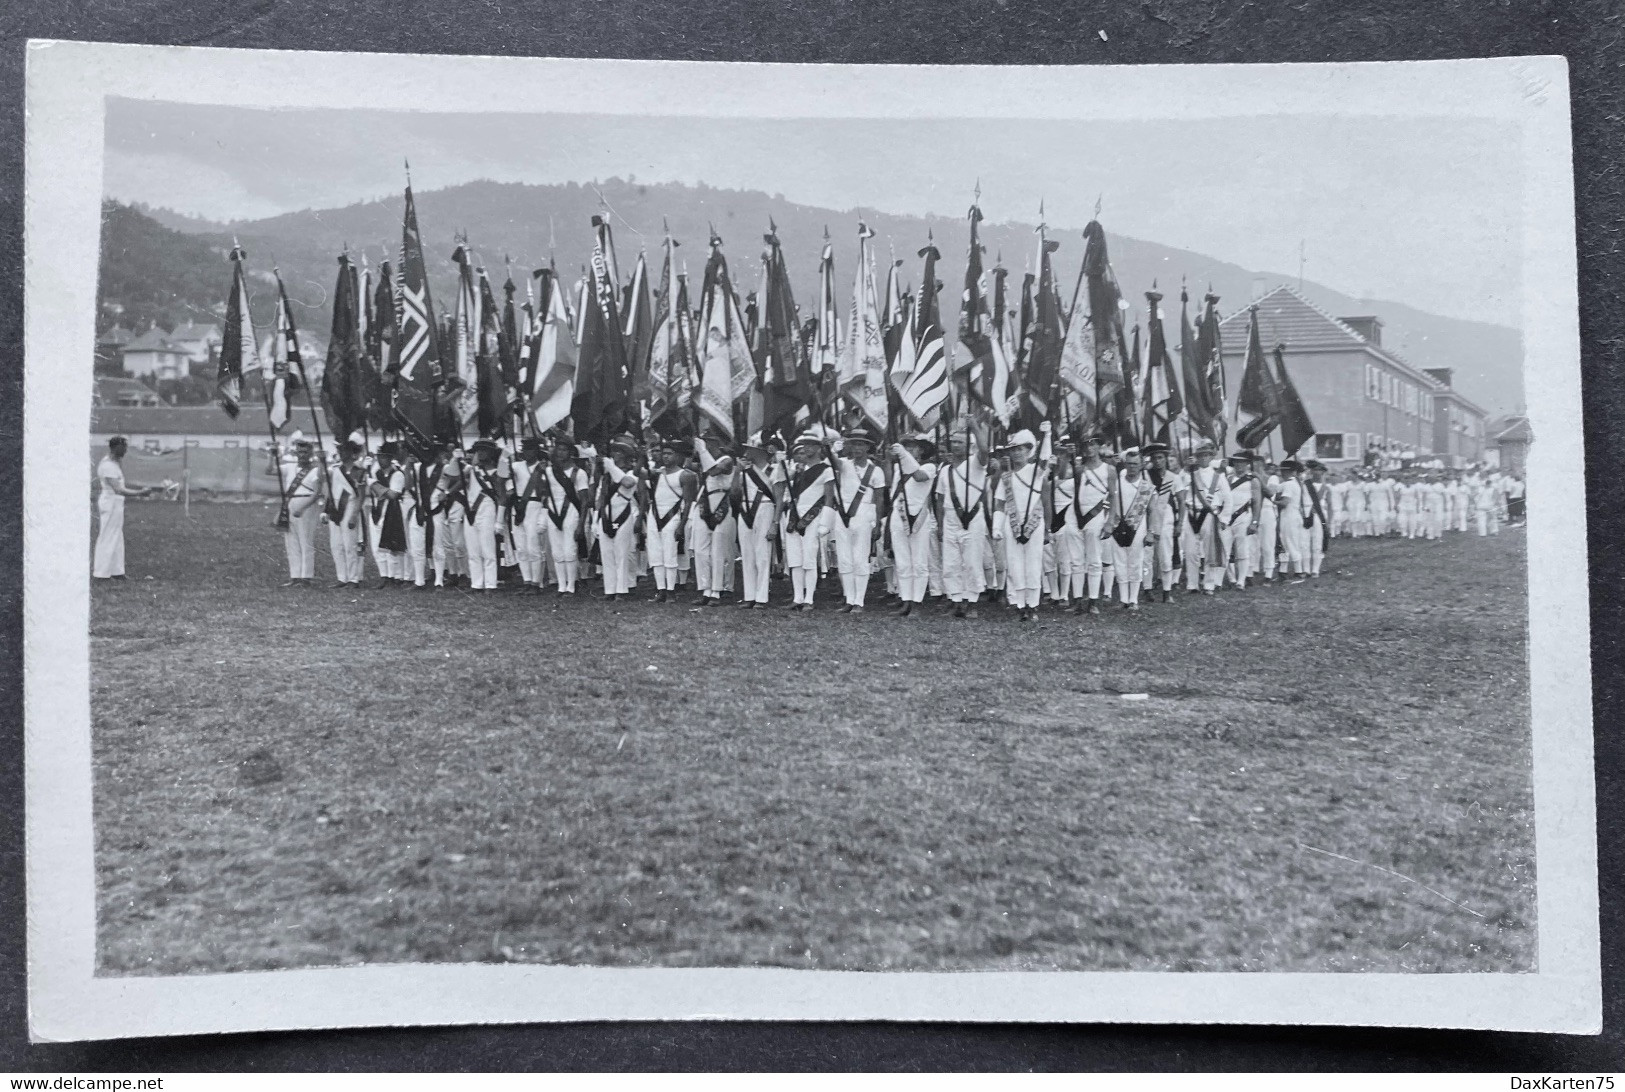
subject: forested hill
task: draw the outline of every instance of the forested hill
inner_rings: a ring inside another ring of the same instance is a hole
[[[113,202],[105,202],[102,209],[101,256],[98,284],[98,329],[117,321],[137,332],[155,323],[169,330],[188,320],[206,321],[222,314],[229,277],[228,252],[212,237],[202,237],[171,230],[135,209]],[[123,308],[116,316],[107,305],[110,301]]]
[[[868,209],[836,210],[797,204],[777,195],[693,185],[611,179],[597,184],[538,185],[482,181],[415,195],[437,306],[449,305],[455,269],[450,260],[458,234],[465,234],[499,290],[509,267],[522,295],[526,274],[554,254],[561,272],[572,282],[591,254],[591,216],[610,208],[623,279],[629,276],[640,246],[647,251],[658,278],[663,221],[682,245],[677,252],[697,289],[712,228],[719,234],[740,292],[757,287],[763,236],[771,220],[778,227],[798,299],[805,313],[816,299],[816,273],[826,227],[835,246],[837,293],[843,315],[851,290],[859,218],[876,232],[877,277],[893,254],[903,260],[907,283],[918,284],[922,265],[916,253],[932,238],[943,256],[938,268],[945,321],[957,321],[969,230],[963,218],[905,216]],[[251,268],[263,271],[279,263],[301,324],[326,334],[327,301],[341,248],[376,264],[395,255],[400,241],[402,198],[398,195],[334,209],[300,211],[262,220],[217,225],[157,210],[151,214],[224,252],[235,234],[249,251]],[[1522,343],[1516,328],[1432,315],[1397,302],[1360,300],[1309,281],[1303,289],[1311,300],[1334,315],[1377,314],[1384,320],[1384,343],[1420,367],[1453,367],[1459,388],[1494,412],[1511,412],[1522,404]],[[1245,306],[1257,287],[1268,288],[1297,278],[1249,269],[1201,254],[1109,233],[1112,260],[1126,296],[1143,321],[1146,293],[1156,283],[1168,318],[1176,323],[1182,277],[1196,300],[1212,284],[1226,312]],[[1032,223],[982,224],[988,266],[1001,255],[1015,289],[1032,263],[1036,240]],[[1070,294],[1083,256],[1082,225],[1056,225],[1049,236],[1061,244],[1054,258],[1064,294]],[[224,265],[216,263],[212,306],[218,310],[228,278]]]

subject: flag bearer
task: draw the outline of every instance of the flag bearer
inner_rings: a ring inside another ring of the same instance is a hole
[[[655,584],[657,602],[666,602],[675,591],[679,577],[679,551],[687,533],[691,506],[696,493],[696,476],[683,466],[683,454],[678,441],[657,442],[655,451],[659,464],[653,473],[646,533],[646,551]]]
[[[893,555],[901,604],[896,611],[906,618],[925,597],[929,580],[931,541],[938,537],[936,516],[933,507],[933,492],[938,475],[936,444],[926,436],[911,436],[892,446],[890,453],[896,464],[896,473],[891,492],[889,521]]]
[[[1184,561],[1187,593],[1201,592],[1214,595],[1224,578],[1228,540],[1223,523],[1223,514],[1229,503],[1228,479],[1216,463],[1216,449],[1210,441],[1204,441],[1198,448],[1187,471],[1185,486],[1184,518],[1181,525],[1181,551]]]
[[[741,563],[742,586],[740,606],[746,609],[765,607],[768,602],[773,546],[777,531],[770,453],[757,434],[741,446],[740,470],[734,476],[732,509],[737,515],[737,534]]]
[[[826,490],[834,518],[831,526],[835,545],[837,565],[841,575],[846,602],[842,609],[846,612],[862,612],[871,569],[872,549],[880,527],[878,507],[885,491],[884,471],[870,458],[873,442],[867,432],[852,430],[844,435],[842,448],[845,456],[836,459],[836,470]]]
[[[1082,438],[1080,463],[1077,470],[1077,484],[1071,524],[1076,529],[1077,557],[1075,561],[1073,594],[1077,599],[1075,614],[1098,614],[1101,594],[1110,595],[1110,587],[1102,588],[1113,525],[1109,517],[1113,494],[1112,477],[1115,472],[1101,457],[1102,436],[1089,434]]]
[[[108,443],[108,454],[98,463],[97,474],[99,489],[97,502],[99,519],[92,574],[95,579],[125,580],[123,523],[125,498],[131,496],[145,496],[151,491],[146,488],[131,488],[126,485],[121,464],[128,450],[128,439],[122,436],[115,436]]]
[[[536,502],[547,539],[547,555],[551,558],[558,595],[574,595],[580,566],[579,537],[591,495],[586,472],[576,464],[574,445],[564,438],[556,438],[549,452],[549,465],[536,473],[534,492],[539,498]]]
[[[498,576],[497,527],[506,494],[506,481],[510,475],[503,453],[496,443],[486,438],[475,442],[470,449],[471,461],[464,465],[462,505],[465,516],[464,535],[468,558],[470,587],[478,591],[496,590]]]
[[[420,473],[419,495],[427,510],[421,515],[430,543],[437,587],[455,586],[460,579],[467,581],[466,512],[463,506],[463,486],[461,474],[451,469],[454,465],[460,469],[462,456],[455,446],[447,445]]]
[[[1232,582],[1236,588],[1245,588],[1251,573],[1252,556],[1256,541],[1260,504],[1261,484],[1252,472],[1253,454],[1243,451],[1230,456],[1231,474],[1227,482],[1228,492],[1220,523],[1225,538],[1221,564],[1227,567]]]
[[[1146,474],[1154,490],[1147,513],[1146,543],[1151,555],[1150,582],[1153,591],[1160,585],[1161,601],[1169,602],[1179,575],[1174,563],[1175,548],[1182,521],[1179,505],[1184,494],[1179,474],[1169,468],[1169,446],[1160,442],[1148,444],[1142,449],[1148,463]]]
[[[360,479],[359,459],[362,452],[361,446],[350,439],[338,444],[338,462],[328,468],[322,520],[328,527],[328,542],[335,569],[334,588],[359,587],[362,577],[363,560],[358,483]]]
[[[979,449],[971,459],[970,442],[964,435],[954,434],[947,439],[947,461],[940,471],[935,483],[935,507],[937,512],[944,585],[947,596],[954,604],[954,616],[958,618],[977,617],[976,604],[985,588],[984,551],[989,548],[990,522],[986,517],[994,499],[988,492],[989,483],[986,457]]]
[[[817,579],[822,517],[828,504],[828,488],[834,479],[834,471],[825,457],[825,447],[821,437],[809,431],[795,441],[792,461],[783,468],[781,480],[776,483],[780,493],[778,509],[781,514],[785,564],[791,575],[793,594],[792,611],[810,611],[813,607],[813,595]]]
[[[311,586],[315,573],[316,537],[321,515],[322,468],[317,465],[314,444],[297,431],[291,440],[297,462],[287,479],[289,526],[284,534],[290,579],[284,586]]]
[[[724,451],[720,456],[714,453],[711,445],[716,442],[718,451],[722,451],[720,439],[709,440],[703,437],[696,440],[695,449],[700,469],[693,512],[698,518],[693,521],[693,558],[696,586],[699,594],[693,605],[721,605],[723,594],[731,589],[737,539],[736,519],[733,504],[735,459]]]
[[[1009,539],[1006,544],[1007,576],[1007,601],[1016,609],[1022,622],[1035,621],[1042,579],[1042,563],[1045,534],[1049,516],[1046,510],[1048,473],[1035,456],[1038,441],[1030,430],[1023,429],[1010,436],[1007,449],[1011,464],[1010,474],[1004,479],[1004,507],[1009,523]],[[1046,421],[1040,426],[1046,437],[1050,430],[1050,422]]]
[[[1278,561],[1280,511],[1277,498],[1282,482],[1279,467],[1266,461],[1261,457],[1255,457],[1254,470],[1260,480],[1260,493],[1258,509],[1258,532],[1256,542],[1257,555],[1252,567],[1263,583],[1274,583]]]
[[[400,445],[394,441],[384,441],[377,451],[377,466],[369,490],[378,545],[377,554],[381,588],[394,587],[405,583],[408,546],[404,506],[408,504],[406,475],[399,465]]]
[[[1069,440],[1063,439],[1056,444],[1056,457],[1050,469],[1047,536],[1044,554],[1044,593],[1063,610],[1071,599],[1077,598],[1081,606],[1083,575],[1081,536],[1077,527],[1075,510],[1077,466],[1075,445]]]
[[[1118,579],[1119,598],[1127,611],[1137,612],[1144,568],[1143,554],[1148,534],[1148,513],[1157,489],[1143,472],[1138,450],[1130,449],[1123,454],[1111,519],[1112,527],[1110,541],[1114,558],[1113,567]]]
[[[545,581],[545,513],[537,495],[547,468],[542,462],[542,444],[539,437],[529,436],[520,442],[520,460],[512,464],[513,482],[512,520],[521,576],[527,591],[539,595]]]
[[[606,598],[615,601],[630,594],[633,584],[631,568],[636,533],[644,529],[644,496],[638,472],[638,450],[631,436],[623,435],[610,443],[610,456],[604,459],[597,516],[597,529]]]
[[[1286,459],[1281,465],[1282,482],[1278,495],[1281,512],[1280,532],[1282,545],[1287,555],[1287,569],[1291,576],[1300,580],[1309,572],[1309,532],[1313,522],[1313,503],[1302,474],[1303,466],[1295,459]]]
[[[1318,578],[1321,573],[1324,554],[1327,545],[1331,523],[1330,499],[1330,488],[1325,481],[1326,467],[1317,460],[1309,460],[1305,465],[1306,474],[1305,487],[1310,500],[1310,521],[1306,527],[1308,551],[1308,570],[1311,578]]]
[[[420,590],[428,590],[431,586],[427,580],[431,557],[432,519],[427,511],[423,464],[411,447],[404,447],[401,454],[400,467],[404,477],[406,490],[402,502],[407,541],[406,568],[402,576],[403,581]]]

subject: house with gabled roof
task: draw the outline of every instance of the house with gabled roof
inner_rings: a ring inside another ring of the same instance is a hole
[[[1317,431],[1313,441],[1298,455],[1346,465],[1376,457],[1440,462],[1457,467],[1483,461],[1486,412],[1450,385],[1448,369],[1429,370],[1419,367],[1382,344],[1382,320],[1374,315],[1336,317],[1322,309],[1293,287],[1281,285],[1256,300],[1260,337],[1266,356],[1281,344],[1288,371]],[[1220,324],[1227,390],[1232,400],[1240,385],[1248,342],[1251,306],[1230,313]]]
[[[191,361],[185,349],[171,341],[162,328],[155,326],[125,343],[122,356],[124,370],[130,375],[156,381],[183,378],[189,374]]]

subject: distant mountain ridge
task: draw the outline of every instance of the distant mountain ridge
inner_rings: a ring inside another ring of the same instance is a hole
[[[801,308],[807,314],[816,298],[817,265],[827,227],[835,249],[837,292],[843,312],[851,291],[858,219],[874,230],[882,268],[891,246],[903,263],[906,283],[918,283],[921,265],[916,253],[930,239],[939,247],[944,321],[957,320],[968,236],[965,218],[903,215],[868,209],[836,210],[798,204],[774,194],[677,183],[648,183],[613,178],[599,183],[546,185],[481,181],[415,194],[427,252],[440,262],[431,271],[432,289],[441,310],[450,303],[456,236],[465,233],[499,293],[509,262],[522,300],[526,275],[554,252],[561,273],[573,282],[592,249],[590,217],[610,208],[623,280],[629,276],[640,245],[648,252],[652,279],[659,278],[663,221],[668,224],[697,291],[711,229],[721,235],[736,285],[742,293],[758,286],[763,233],[776,222]],[[171,230],[204,237],[218,249],[237,237],[249,251],[251,266],[279,265],[292,293],[315,303],[300,318],[306,326],[327,322],[325,304],[342,247],[376,264],[395,255],[400,236],[402,197],[394,196],[333,209],[306,210],[258,220],[217,224],[155,208],[141,210]],[[1524,403],[1522,333],[1510,327],[1439,316],[1394,301],[1362,300],[1306,280],[1303,294],[1334,316],[1376,314],[1384,323],[1383,345],[1419,367],[1452,367],[1455,386],[1494,414],[1518,411]],[[1157,284],[1171,335],[1176,337],[1181,279],[1188,285],[1194,311],[1211,284],[1227,314],[1245,305],[1256,293],[1297,278],[1242,267],[1210,256],[1108,232],[1112,261],[1125,295],[1143,323],[1147,291]],[[1014,294],[1036,250],[1034,224],[981,224],[988,268],[1001,253]],[[1064,294],[1070,295],[1083,255],[1081,225],[1049,231],[1061,245],[1054,258]]]

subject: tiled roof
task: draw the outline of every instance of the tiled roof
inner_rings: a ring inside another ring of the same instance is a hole
[[[159,351],[180,352],[181,350],[171,344],[168,338],[161,329],[155,326],[127,342],[124,347],[126,352],[133,351]]]
[[[256,438],[269,436],[263,406],[245,405],[235,421],[215,405],[202,406],[168,406],[146,407],[95,406],[92,413],[92,431],[100,433],[177,435],[233,435]],[[283,430],[285,435],[296,427],[308,435],[314,432],[309,407],[295,407],[290,423]],[[322,422],[326,433],[325,418]]]
[[[1533,441],[1532,429],[1527,416],[1515,415],[1495,419],[1486,426],[1486,434],[1491,442],[1516,442],[1529,443]]]
[[[1277,343],[1284,343],[1289,354],[1292,350],[1327,349],[1362,347],[1389,361],[1428,391],[1448,389],[1421,369],[1393,351],[1369,342],[1351,327],[1323,310],[1289,286],[1281,285],[1257,300],[1260,339],[1267,354]],[[1223,351],[1228,354],[1245,355],[1249,330],[1249,308],[1240,308],[1220,322]]]

